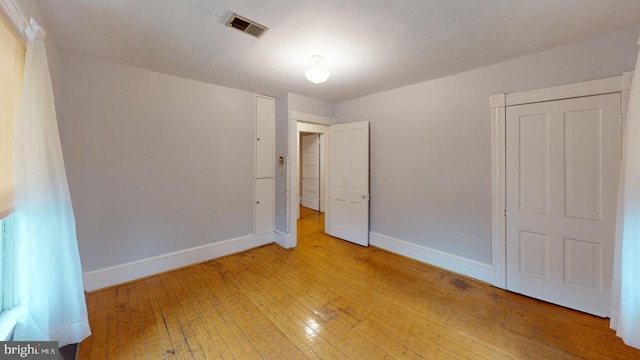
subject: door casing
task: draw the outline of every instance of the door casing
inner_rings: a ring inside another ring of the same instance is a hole
[[[491,163],[492,185],[492,214],[491,218],[492,238],[492,257],[493,279],[491,284],[502,289],[506,288],[506,154],[506,107],[511,106],[565,99],[615,93],[621,93],[622,108],[621,121],[625,120],[629,101],[633,72],[626,72],[620,76],[548,88],[508,94],[503,93],[490,96],[489,103],[491,114]]]
[[[330,141],[329,126],[336,123],[335,118],[332,118],[294,111],[290,111],[289,116],[288,133],[289,145],[288,143],[287,176],[287,226],[288,234],[283,234],[276,231],[276,237],[280,237],[282,240],[277,242],[287,248],[293,248],[297,246],[297,222],[299,210],[299,159],[300,147],[299,140],[301,131],[308,132],[316,132],[322,134],[325,173],[321,177],[321,188],[326,188],[325,182],[322,178],[327,178],[329,171],[329,157]],[[328,190],[323,197],[324,205],[325,218],[329,216],[330,211],[330,207],[328,203]],[[329,223],[325,222],[325,232]]]

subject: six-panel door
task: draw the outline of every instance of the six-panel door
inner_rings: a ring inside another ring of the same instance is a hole
[[[621,129],[619,119],[621,102],[619,93],[507,107],[506,119],[507,241],[507,289],[550,302],[601,316],[608,316],[613,262],[616,202],[621,150]]]

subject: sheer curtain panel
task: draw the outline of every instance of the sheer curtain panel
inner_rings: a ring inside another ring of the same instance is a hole
[[[90,334],[83,288],[81,267],[78,250],[74,217],[63,160],[50,77],[44,43],[45,31],[32,19],[27,32],[27,46],[23,90],[16,124],[14,173],[15,179],[15,210],[17,225],[18,250],[20,255],[18,273],[20,306],[22,311],[14,333],[14,340],[58,340],[60,346],[81,341]]]
[[[624,129],[623,154],[619,189],[613,286],[612,291],[611,327],[617,331],[617,335],[622,338],[627,345],[640,348],[640,53],[639,53],[633,78],[628,111]]]

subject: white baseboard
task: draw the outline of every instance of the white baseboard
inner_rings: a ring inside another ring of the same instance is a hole
[[[292,247],[291,242],[291,234],[287,234],[276,230],[274,232],[274,242],[282,247],[286,249],[288,249]]]
[[[92,291],[127,282],[201,262],[250,249],[256,247],[274,242],[274,232],[257,235],[250,235],[222,241],[165,254],[132,262],[83,273],[83,279],[85,291]]]
[[[423,262],[472,278],[492,284],[494,283],[495,273],[493,266],[466,258],[425,247],[387,236],[371,232],[370,235],[370,244],[386,250],[395,253]]]

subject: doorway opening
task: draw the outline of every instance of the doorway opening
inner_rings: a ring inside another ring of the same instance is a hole
[[[288,185],[289,199],[288,208],[288,219],[289,237],[287,247],[292,248],[297,246],[298,232],[298,220],[301,214],[301,200],[300,198],[303,194],[301,181],[302,175],[301,137],[306,135],[317,134],[320,145],[320,152],[319,167],[322,173],[319,175],[318,184],[318,216],[323,213],[322,220],[326,233],[326,224],[324,224],[324,214],[328,213],[329,209],[328,198],[328,186],[329,150],[330,143],[329,134],[329,126],[335,122],[335,119],[316,115],[302,113],[297,111],[291,111],[289,118],[289,167]]]
[[[301,239],[305,236],[312,236],[316,233],[323,232],[325,223],[325,206],[328,200],[328,192],[326,188],[326,166],[328,155],[328,143],[327,139],[328,125],[310,123],[297,121],[297,141],[298,168],[297,183],[298,187],[297,225]]]
[[[300,212],[300,166],[299,161],[301,133],[313,133],[320,134],[318,139],[323,139],[324,147],[324,156],[324,174],[317,183],[324,181],[324,204],[319,200],[320,186],[312,198],[317,198],[325,213],[324,232],[338,238],[364,246],[369,246],[369,122],[364,121],[340,124],[332,124],[334,119],[292,112],[290,117],[289,138],[289,164],[291,168],[288,179],[289,190],[288,225],[290,229],[287,244],[289,248],[297,247],[297,222]]]

